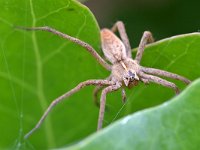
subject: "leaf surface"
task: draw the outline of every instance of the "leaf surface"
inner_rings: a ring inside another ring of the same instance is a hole
[[[100,47],[99,27],[92,13],[84,6],[77,2],[69,0],[45,0],[41,1],[37,0],[23,0],[19,1],[13,0],[2,0],[0,4],[0,43],[0,119],[2,123],[0,123],[0,149],[10,148],[17,149],[46,149],[58,147],[62,147],[68,144],[76,143],[85,137],[96,131],[98,115],[98,108],[93,105],[92,98],[92,87],[85,88],[54,108],[38,131],[33,134],[28,140],[24,141],[23,136],[34,127],[52,100],[74,87],[79,83],[88,79],[104,79],[110,74],[102,68],[88,52],[86,52],[83,48],[49,33],[37,31],[38,32],[28,32],[15,29],[13,26],[49,26],[89,43],[101,54]],[[194,33],[179,36],[161,41],[151,45],[146,49],[142,61],[142,65],[167,70],[187,77],[192,80],[197,79],[200,75],[200,65],[199,61],[200,55],[199,51],[200,47],[200,33]],[[105,114],[104,126],[107,126],[119,118],[140,110],[160,104],[174,96],[174,92],[170,89],[165,88],[158,85],[151,84],[148,86],[142,84],[127,91],[127,103],[123,105],[121,102],[121,95],[120,91],[108,95],[107,106],[107,110]],[[182,90],[186,86],[180,82],[176,82]]]
[[[38,0],[23,0],[19,1],[15,0],[4,0],[0,2],[1,9],[0,12],[0,84],[1,91],[0,98],[0,119],[2,123],[0,125],[0,148],[12,148],[16,149],[21,148],[25,149],[30,148],[36,149],[57,147],[84,137],[93,131],[95,127],[84,131],[85,127],[97,116],[98,109],[86,117],[93,105],[90,98],[89,89],[84,90],[78,95],[71,97],[70,101],[59,105],[47,118],[42,126],[28,141],[24,142],[23,138],[24,134],[31,130],[36,124],[52,100],[71,89],[80,82],[90,78],[97,78],[90,68],[96,72],[98,64],[92,56],[81,47],[66,40],[52,34],[40,31],[34,32],[29,32],[16,29],[13,26],[23,26],[27,27],[36,26],[49,26],[62,32],[78,38],[90,44],[97,50],[99,49],[99,27],[92,13],[86,7],[75,1],[69,0],[46,0],[42,1]],[[82,98],[88,96],[88,101]],[[84,104],[89,102],[89,106]],[[84,122],[82,118],[86,118]],[[81,108],[84,111],[80,112]]]
[[[94,149],[99,150],[105,150],[109,149],[120,150],[122,149],[131,150],[135,149],[140,150],[152,149],[155,150],[181,150],[186,149],[195,150],[199,149],[200,145],[199,141],[200,127],[200,103],[199,99],[200,89],[200,79],[198,79],[188,87],[181,94],[166,102],[156,107],[150,108],[136,113],[125,117],[100,132],[93,135],[74,146],[66,150],[80,150],[90,150]]]

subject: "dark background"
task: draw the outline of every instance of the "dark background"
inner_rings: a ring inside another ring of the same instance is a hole
[[[157,40],[176,35],[181,34],[194,32],[198,32],[200,28],[200,0],[87,0],[84,4],[88,6],[91,10],[95,16],[101,28],[106,27],[110,28],[118,20],[124,21],[126,28],[132,47],[137,47],[138,44],[143,32],[147,29],[153,33],[155,40]]]

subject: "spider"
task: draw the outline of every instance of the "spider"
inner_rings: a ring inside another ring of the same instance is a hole
[[[100,107],[98,121],[97,130],[101,130],[104,116],[106,100],[106,95],[111,92],[121,89],[122,91],[122,98],[124,102],[126,96],[124,88],[131,88],[138,85],[139,81],[147,84],[151,82],[170,88],[174,90],[177,95],[180,91],[179,88],[173,83],[159,77],[158,76],[166,77],[182,81],[188,85],[191,81],[184,77],[173,73],[162,70],[140,66],[140,62],[144,51],[145,45],[154,41],[151,32],[147,31],[144,32],[139,45],[136,56],[133,60],[132,56],[131,49],[128,37],[126,33],[124,23],[118,20],[111,29],[103,28],[100,33],[101,37],[102,50],[106,58],[110,63],[107,63],[94,49],[94,48],[87,43],[68,35],[47,26],[41,27],[30,27],[32,28],[24,27],[17,27],[26,30],[40,30],[50,32],[61,37],[77,44],[85,48],[103,67],[111,72],[110,76],[105,79],[97,79],[87,80],[78,84],[78,85],[69,91],[52,101],[49,107],[48,107],[39,121],[33,129],[24,136],[27,138],[35,131],[39,128],[44,120],[52,109],[60,102],[66,98],[77,92],[83,88],[90,85],[96,85],[94,92],[95,103],[98,104],[97,99],[97,93],[103,88],[101,95],[100,102]],[[117,31],[119,32],[120,38],[113,33]]]

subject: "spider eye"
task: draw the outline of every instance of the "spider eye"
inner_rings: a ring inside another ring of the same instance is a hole
[[[125,81],[126,80],[130,79],[128,77],[124,77]]]
[[[133,81],[135,77],[135,74],[130,71],[128,71],[128,73],[130,77],[131,81]]]
[[[135,73],[134,75],[131,71],[128,71],[129,76],[131,77],[135,77]]]

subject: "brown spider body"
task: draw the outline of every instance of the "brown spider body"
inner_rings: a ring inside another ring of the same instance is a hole
[[[102,29],[101,32],[101,39],[102,49],[106,57],[112,64],[111,77],[113,81],[121,83],[122,85],[127,87],[130,88],[138,84],[139,79],[137,74],[139,73],[139,66],[136,61],[135,61],[127,56],[125,45],[123,43],[111,30],[107,29]],[[134,76],[132,80],[128,80],[130,75]]]
[[[133,87],[133,86],[138,84],[139,80],[138,76],[139,70],[139,65],[136,63],[137,62],[129,58],[126,59],[126,60],[113,64],[112,69],[111,75],[112,79],[112,80],[120,82],[123,85],[129,88]],[[133,73],[135,75],[133,75],[135,79],[134,80],[130,80],[128,79],[129,77],[129,72]]]
[[[121,89],[123,102],[125,101],[126,96],[124,88],[126,87],[131,88],[137,85],[140,81],[146,84],[152,82],[170,88],[174,90],[177,95],[180,92],[177,86],[173,83],[159,77],[166,77],[182,81],[188,85],[191,81],[186,78],[176,74],[162,70],[153,68],[149,68],[140,66],[140,62],[144,51],[145,45],[153,41],[152,35],[149,31],[145,31],[140,42],[136,56],[134,59],[132,57],[130,44],[125,30],[124,24],[120,21],[118,21],[111,30],[107,29],[101,29],[101,37],[102,49],[104,54],[108,61],[110,61],[112,65],[108,64],[89,44],[49,27],[36,27],[30,28],[18,27],[26,30],[40,30],[50,32],[61,37],[77,44],[85,48],[103,67],[111,72],[110,76],[104,80],[99,79],[93,80],[88,80],[80,83],[74,88],[59,97],[52,102],[34,128],[30,132],[25,135],[25,138],[29,137],[34,131],[38,129],[53,107],[54,107],[61,101],[82,89],[83,87],[91,85],[95,85],[94,96],[95,103],[98,104],[97,95],[100,90],[103,89],[101,94],[100,103],[100,108],[98,122],[97,130],[101,129],[102,127],[104,115],[106,100],[106,95],[111,92]],[[113,33],[118,30],[121,40]]]

